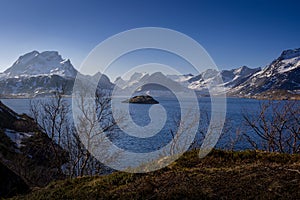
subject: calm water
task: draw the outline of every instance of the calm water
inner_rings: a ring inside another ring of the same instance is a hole
[[[180,119],[180,106],[177,100],[164,98],[157,98],[166,111],[167,115],[167,119],[165,124],[161,130],[154,136],[147,138],[140,138],[128,135],[121,131],[116,131],[110,135],[113,142],[118,146],[129,151],[136,152],[147,152],[152,151],[161,147],[172,140],[171,130],[175,133],[177,129],[178,119]],[[237,133],[248,132],[249,134],[249,130],[247,130],[243,120],[243,113],[254,114],[260,110],[260,105],[263,101],[251,99],[229,98],[227,100],[226,123],[224,129],[224,133],[217,145],[217,147],[224,148],[230,148],[232,144],[232,141],[237,139]],[[130,104],[129,107],[131,117],[136,124],[140,126],[145,126],[151,122],[149,115],[149,110],[152,105],[136,104]],[[195,138],[201,138],[200,132],[206,132],[206,130],[208,123],[207,119],[209,119],[211,106],[210,98],[199,98],[198,100],[201,113],[201,122],[199,128],[198,134]],[[2,99],[1,101],[18,113],[23,113],[30,114],[29,108],[30,103],[30,99]],[[235,142],[235,149],[245,149],[251,147],[244,139],[240,139]],[[120,103],[120,106],[125,106],[125,104]],[[67,99],[71,103],[71,99]],[[156,116],[160,118],[160,115]]]

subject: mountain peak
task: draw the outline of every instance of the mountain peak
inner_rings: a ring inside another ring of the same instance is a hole
[[[76,77],[77,72],[74,68],[69,59],[63,59],[61,55],[56,51],[45,51],[40,53],[36,50],[29,53],[23,55],[19,57],[17,61],[8,69],[3,73],[11,77],[16,76],[39,75],[57,75],[71,77]]]
[[[38,51],[34,50],[34,51],[27,53],[19,57],[18,60],[12,65],[19,64],[21,62],[25,63],[32,59],[40,54]]]
[[[236,75],[240,75],[244,76],[254,72],[255,71],[257,71],[257,68],[253,69],[250,68],[246,66],[243,66],[239,68],[233,70],[233,73]]]
[[[165,75],[161,72],[155,72],[149,76],[153,77],[165,77]]]
[[[146,76],[146,73],[136,72],[134,72],[131,76],[129,80],[130,81],[138,80],[141,79],[145,74]]]
[[[30,52],[23,55],[23,56],[36,55],[41,54],[36,50],[34,50]],[[21,57],[22,57],[22,56],[21,55]]]
[[[51,58],[62,59],[61,55],[56,51],[45,51],[39,54],[44,57]]]
[[[202,78],[207,79],[211,78],[215,76],[219,73],[217,70],[213,69],[209,69],[205,70],[205,71],[201,73]]]
[[[300,48],[295,48],[297,49],[292,49],[286,50],[282,52],[279,58],[283,60],[284,59],[289,59],[295,57],[299,57],[300,55]]]

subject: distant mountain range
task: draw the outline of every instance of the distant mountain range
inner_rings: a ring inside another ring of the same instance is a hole
[[[106,75],[98,73],[93,76],[79,74],[94,85],[101,75],[101,79],[98,83],[98,87],[111,90],[116,86],[120,92],[125,94],[131,91],[136,91],[136,93],[144,93],[156,95],[168,95],[171,90],[178,92],[184,92],[190,90],[194,90],[198,96],[205,96],[209,95],[208,88],[223,86],[228,96],[254,98],[298,98],[300,94],[300,49],[289,50],[283,51],[281,55],[270,64],[263,68],[259,68],[251,69],[245,66],[235,69],[218,71],[213,69],[209,69],[197,75],[188,74],[184,75],[164,75],[160,71],[152,74],[142,73],[134,73],[128,80],[124,80],[119,76],[113,84]],[[52,51],[40,52],[34,51],[21,56],[10,68],[0,74],[0,95],[3,97],[30,97],[49,94],[59,88],[64,88],[66,94],[71,94],[75,78],[79,73],[73,66],[70,60],[62,58],[58,52]],[[169,86],[164,87],[160,85]]]
[[[300,49],[296,49],[290,50],[283,51],[281,55],[270,64],[261,70],[250,76],[245,80],[235,87],[230,90],[229,94],[236,96],[244,96],[248,97],[267,98],[269,97],[274,98],[279,98],[284,97],[286,98],[300,95]]]
[[[179,92],[187,89],[194,90],[199,96],[208,96],[209,92],[208,88],[215,87],[223,87],[228,96],[254,98],[274,98],[278,99],[295,98],[299,99],[300,93],[300,49],[296,49],[283,51],[281,55],[270,64],[263,68],[257,68],[251,69],[245,66],[235,69],[218,71],[213,69],[209,69],[195,76],[191,74],[181,75],[167,75],[165,76],[161,73],[155,73],[151,75],[144,73],[134,73],[129,80],[124,80],[119,77],[116,79],[115,83],[125,91],[127,89],[140,88],[137,90],[160,95],[165,94],[167,92],[158,93],[157,90],[164,90],[153,86],[154,87],[138,86],[142,83],[147,85],[147,82],[153,82],[155,79],[165,83],[168,82],[168,85],[175,85]]]

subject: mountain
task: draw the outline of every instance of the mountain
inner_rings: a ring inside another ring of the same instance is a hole
[[[224,70],[221,72],[221,76],[224,83],[224,87],[231,88],[233,88],[244,82],[246,80],[251,76],[257,72],[261,70],[261,68],[257,68],[251,69],[245,66],[243,66],[241,67],[236,69],[228,70]]]
[[[69,59],[63,59],[59,53],[55,51],[47,51],[39,53],[38,51],[33,51],[31,52],[19,57],[15,63],[9,68],[7,70],[0,74],[0,97],[31,97],[35,96],[48,95],[58,90],[69,96],[73,92],[73,87],[76,76],[80,75],[91,84],[94,84],[101,76],[101,80],[98,82],[99,88],[108,89],[112,89],[114,85],[112,84],[107,76],[98,73],[93,76],[79,74],[75,68],[74,68]]]
[[[187,87],[189,83],[189,80],[193,78],[195,76],[192,74],[185,74],[183,75],[166,75],[167,77],[168,78],[174,81],[179,83],[183,86]]]
[[[110,90],[114,88],[114,84],[112,83],[111,82],[109,78],[104,74],[102,74],[99,72],[93,75],[94,76],[86,75],[84,76],[92,83],[90,84],[98,83],[98,88],[101,89],[105,89]]]
[[[0,97],[31,97],[35,96],[48,95],[58,90],[62,91],[69,96],[72,92],[75,79],[77,75],[81,77],[84,82],[89,85],[98,84],[98,89],[111,90],[115,88],[121,95],[125,95],[134,91],[134,95],[139,95],[166,96],[172,95],[169,89],[176,92],[183,92],[192,90],[201,96],[209,95],[209,89],[215,88],[224,87],[224,90],[219,90],[230,96],[256,98],[267,98],[299,96],[300,92],[300,71],[300,49],[293,49],[283,51],[280,56],[264,68],[257,68],[251,69],[245,66],[235,69],[218,71],[214,69],[208,69],[195,76],[191,74],[181,75],[164,75],[160,71],[152,74],[135,72],[128,80],[124,80],[119,76],[113,84],[105,74],[97,73],[94,75],[83,75],[76,71],[69,59],[63,59],[61,55],[55,51],[47,51],[40,53],[36,51],[31,52],[19,57],[14,64],[0,75]],[[170,87],[168,89],[164,86]]]
[[[279,96],[283,96],[287,98],[290,96],[294,96],[300,93],[300,48],[296,49],[283,51],[280,56],[276,59],[270,64],[263,69],[255,73],[242,83],[236,87],[232,89],[229,93],[231,95],[250,97],[267,98],[278,98]]]
[[[133,87],[138,84],[142,81],[148,78],[150,75],[146,73],[142,73],[136,72],[133,74],[132,74],[129,80],[124,80],[120,77],[117,77],[117,78],[114,83],[117,85],[118,85],[119,88],[123,89],[128,88],[126,89]]]
[[[202,91],[200,92],[205,93],[209,92],[207,90],[210,84],[212,84],[217,77],[219,76],[219,72],[217,70],[211,69],[209,69],[205,71],[196,76],[195,76],[188,80],[189,83],[188,88],[193,90]]]
[[[0,80],[0,97],[31,97],[51,94],[56,91],[64,89],[65,94],[71,94],[73,87],[74,82],[75,78],[67,78],[56,75],[41,75],[39,76],[19,76],[15,77],[7,78]]]
[[[63,77],[69,77],[73,78],[76,77],[77,72],[71,63],[69,59],[63,59],[59,53],[55,51],[47,51],[40,53],[37,51],[33,51],[31,52],[19,57],[15,63],[8,69],[4,72],[8,77],[21,76],[26,76],[53,75],[57,75]]]
[[[208,95],[208,88],[223,86],[228,96],[255,98],[274,98],[278,99],[293,98],[299,98],[300,90],[300,48],[296,49],[286,50],[282,52],[280,56],[264,68],[257,68],[251,69],[245,66],[236,69],[219,71],[211,69],[206,70],[198,75],[193,77],[188,80],[189,83],[187,87],[190,89],[197,91],[198,94],[203,95]]]
[[[128,94],[132,92],[134,96],[139,95],[145,95],[145,94],[153,96],[168,96],[173,95],[171,91],[176,92],[184,92],[188,89],[184,87],[184,86],[177,82],[160,72],[156,72],[152,74],[142,73],[135,72],[129,79],[130,80],[123,80],[122,78],[118,77],[115,82],[116,86],[121,89],[118,89],[119,94]]]
[[[183,75],[163,75],[162,73],[158,72],[151,75],[144,73],[136,73],[131,76],[129,80],[124,80],[120,77],[114,82],[125,91],[133,90],[145,94],[149,94],[149,91],[154,91],[159,95],[167,95],[164,91],[168,90],[167,89],[154,82],[161,83],[165,85],[171,85],[177,91],[194,90],[198,95],[203,96],[209,95],[209,89],[223,87],[222,92],[226,92],[228,96],[258,98],[264,97],[267,98],[289,98],[300,94],[300,49],[284,50],[280,56],[269,65],[264,68],[256,68],[252,69],[246,66],[243,66],[235,69],[218,71],[214,69],[208,69],[195,76],[191,74]]]
[[[260,68],[252,69],[249,68],[245,66],[236,69],[228,70],[218,71],[214,69],[208,69],[196,76],[194,76],[187,80],[188,84],[187,87],[192,90],[194,90],[200,95],[208,96],[209,94],[209,89],[221,87],[224,88],[223,92],[227,92],[231,90],[233,88],[244,82],[246,80],[252,75],[256,72],[260,70]]]
[[[139,87],[138,90],[140,91],[151,90],[152,88],[155,90],[160,90],[164,91],[166,90],[170,90],[178,92],[183,91],[186,89],[178,83],[179,82],[174,81],[166,76],[162,73],[160,72],[156,72],[148,76],[143,76],[143,78],[139,81],[143,83],[143,86]],[[153,86],[156,84],[155,89],[154,87],[150,87],[151,85]]]
[[[46,95],[58,90],[64,89],[67,94],[71,94],[75,78],[78,73],[71,63],[69,59],[63,59],[59,53],[55,51],[47,51],[40,53],[37,51],[33,51],[31,52],[19,57],[15,63],[9,68],[0,75],[0,96],[8,97],[19,97],[17,96],[29,97],[41,95]]]

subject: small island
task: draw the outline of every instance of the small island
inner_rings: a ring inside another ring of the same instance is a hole
[[[159,104],[159,102],[152,97],[148,95],[141,95],[139,96],[135,96],[129,99],[122,101],[122,103],[129,103],[144,104]]]

